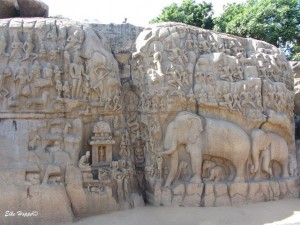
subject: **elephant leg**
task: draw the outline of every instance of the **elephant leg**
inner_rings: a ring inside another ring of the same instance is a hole
[[[284,178],[288,178],[289,177],[288,168],[288,160],[285,160],[285,161],[281,163],[282,173],[282,177]]]
[[[234,182],[241,182],[239,183],[245,182],[244,171],[244,167],[246,163],[247,162],[241,163],[243,162],[236,162],[238,163],[234,165],[238,165],[236,167],[236,175],[234,179]]]
[[[192,168],[193,176],[190,181],[192,183],[201,183],[202,181],[201,176],[202,160],[202,156],[198,154],[193,154],[193,152],[190,153],[191,159],[191,164]],[[198,150],[197,148],[196,151]]]
[[[262,159],[262,171],[267,172],[265,173],[269,174],[270,178],[272,177],[272,169],[270,167],[270,158],[267,156],[263,156]]]
[[[173,152],[170,156],[170,170],[167,178],[165,183],[165,187],[169,187],[172,183],[177,173],[178,169],[179,160],[178,159],[178,154],[176,150],[175,152]]]

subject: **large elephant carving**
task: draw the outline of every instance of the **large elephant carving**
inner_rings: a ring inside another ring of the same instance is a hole
[[[289,177],[288,170],[288,147],[286,141],[280,136],[276,134],[264,131],[260,129],[253,129],[251,133],[252,145],[251,153],[253,165],[251,169],[251,173],[257,173],[261,162],[261,167],[262,171],[267,172],[271,178],[273,173],[270,165],[271,161],[276,161],[280,164],[282,177]]]
[[[224,158],[231,161],[236,170],[235,182],[244,182],[245,178],[244,173],[246,165],[250,152],[250,139],[246,132],[238,126],[232,123],[226,121],[207,118],[185,111],[177,114],[174,120],[168,124],[167,130],[165,135],[164,144],[164,151],[160,154],[170,156],[170,168],[168,176],[165,183],[165,186],[170,186],[175,179],[178,168],[178,148],[181,144],[186,147],[186,151],[190,154],[192,171],[193,175],[190,182],[195,183],[201,183],[202,166],[203,156],[206,155]]]

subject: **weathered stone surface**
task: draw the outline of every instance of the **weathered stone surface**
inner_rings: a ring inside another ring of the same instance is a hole
[[[260,184],[257,182],[253,183],[249,183],[249,189],[247,198],[248,202],[250,202],[251,203],[264,201],[264,197],[262,192],[260,190]]]
[[[245,204],[247,202],[248,184],[246,183],[234,183],[229,186],[229,197],[230,195],[232,205],[236,205]]]
[[[11,187],[16,193],[11,204],[16,206],[16,202],[32,195],[35,200],[43,191],[46,197],[43,202],[32,201],[33,207],[51,207],[49,214],[53,212],[58,201],[55,196],[53,203],[48,204],[49,196],[58,192],[65,208],[53,218],[52,222],[69,221],[73,218],[135,207],[144,206],[142,194],[152,205],[211,206],[221,206],[299,196],[299,185],[294,134],[292,70],[285,58],[277,48],[264,42],[216,33],[177,23],[160,24],[144,29],[127,24],[113,25],[82,24],[64,20],[30,19],[0,20],[0,184],[4,189]],[[40,222],[32,220],[32,225]],[[9,200],[3,196],[4,203]],[[61,213],[67,214],[64,219]]]
[[[194,194],[192,195],[185,195],[185,196],[182,203],[185,206],[199,207],[201,202],[201,196],[197,195],[199,194]]]
[[[183,184],[178,184],[180,185],[176,185],[172,190],[174,195],[180,195],[184,196],[185,194],[185,185]]]
[[[41,0],[17,0],[17,1],[19,8],[20,13],[20,17],[48,17],[49,9],[48,5],[44,2]]]
[[[203,184],[199,184],[191,183],[187,185],[186,190],[186,194],[189,195],[194,195],[196,194],[201,196],[202,194],[203,188]]]
[[[172,197],[172,193],[170,189],[168,188],[163,188],[161,194],[161,204],[165,206],[167,206],[171,205]]]
[[[216,206],[214,205],[215,201],[214,188],[213,184],[211,184],[207,183],[206,185],[205,183],[204,195],[202,200],[203,202],[203,206],[208,207]]]

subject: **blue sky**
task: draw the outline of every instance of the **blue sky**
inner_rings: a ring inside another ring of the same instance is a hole
[[[83,20],[87,19],[91,21],[93,20],[97,20],[101,23],[122,23],[125,17],[128,19],[128,23],[141,26],[146,26],[150,20],[154,18],[159,15],[163,7],[167,6],[174,2],[179,4],[184,0],[113,0],[85,0],[81,1],[69,0],[42,0],[49,5],[49,12],[50,16],[61,15],[68,18],[75,20]],[[214,10],[216,15],[218,15],[222,12],[223,6],[228,3],[239,2],[244,2],[247,0],[206,0],[206,2],[212,2]],[[196,0],[197,4],[202,1]]]

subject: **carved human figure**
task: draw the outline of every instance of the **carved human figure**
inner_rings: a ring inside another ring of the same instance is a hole
[[[35,80],[40,78],[41,76],[41,69],[40,65],[38,61],[34,61],[34,62],[31,69],[31,74],[30,76],[32,80]]]
[[[116,179],[117,185],[117,191],[118,201],[121,202],[122,202],[124,198],[124,194],[123,183],[124,176],[122,172],[117,172],[114,177],[115,181]]]
[[[255,108],[255,106],[252,99],[253,97],[253,96],[250,91],[247,90],[247,87],[246,83],[243,87],[243,90],[240,95],[241,101],[241,106],[253,106],[251,107]]]
[[[160,52],[157,44],[154,44],[153,48],[154,46],[153,62],[155,64],[157,72],[160,76],[163,75],[162,68],[162,53]]]
[[[42,141],[41,140],[41,138],[38,134],[36,130],[34,130],[34,131],[30,133],[29,138],[28,146],[28,150],[35,150],[38,144],[38,142]]]
[[[277,106],[279,110],[283,111],[287,110],[285,109],[286,105],[286,96],[283,90],[282,92],[278,87],[277,89]]]
[[[63,94],[63,86],[61,81],[59,80],[54,81],[56,82],[57,97],[57,98],[61,98]]]
[[[43,70],[43,78],[52,82],[53,76],[53,70],[51,64],[52,63],[47,63]]]
[[[168,84],[171,86],[175,87],[175,88],[183,86],[182,85],[180,77],[180,74],[177,68],[178,67],[175,67],[172,63],[169,69],[168,67],[166,74],[170,74],[172,78],[168,80]]]
[[[81,29],[77,29],[79,30],[75,30],[74,33],[69,35],[67,39],[67,43],[65,47],[65,50],[69,50],[73,49],[74,50],[79,50],[84,40],[85,34],[83,30]]]
[[[82,64],[80,59],[78,55],[77,57],[73,57],[75,58],[74,62],[70,64],[70,75],[72,79],[72,98],[74,99],[79,97],[80,90],[83,76],[84,76],[86,80],[89,80],[89,76],[85,73],[83,64]]]
[[[120,145],[120,150],[119,154],[122,159],[128,158],[129,156],[129,152],[127,151],[127,147],[125,142],[125,138],[124,135],[121,136],[122,138]]]
[[[21,57],[22,45],[22,41],[21,43],[17,34],[15,34],[13,40],[12,44],[11,45],[11,50],[12,48],[11,52],[10,59],[20,59]]]
[[[54,74],[54,80],[56,81],[57,80],[61,80],[61,76],[62,72],[58,66],[56,65],[55,64],[53,72]]]
[[[9,56],[8,52],[7,54],[6,51],[7,41],[4,35],[1,35],[0,38],[0,56]]]
[[[162,180],[162,171],[163,167],[162,169],[163,163],[163,157],[159,156],[156,157],[157,168],[159,176],[159,179]]]
[[[243,68],[239,65],[238,64],[235,68],[235,70],[233,72],[233,78],[237,79],[238,80],[242,80],[244,79],[243,72],[244,74]]]
[[[258,86],[256,86],[255,89],[254,97],[254,101],[256,105],[261,111],[263,110],[262,103],[262,99],[261,92],[258,88]]]
[[[232,66],[226,65],[222,67],[222,70],[220,75],[220,79],[232,82],[234,81],[233,76],[233,71],[231,67]]]
[[[203,54],[209,54],[210,52],[210,46],[208,42],[204,36],[203,34],[199,34],[198,37],[198,42],[199,52]]]
[[[85,155],[81,156],[81,157],[78,163],[78,167],[81,169],[87,170],[85,169],[91,169],[90,162],[89,163],[90,155],[90,151],[87,151]]]
[[[64,98],[70,98],[70,92],[71,94],[70,87],[68,81],[65,81],[63,87],[63,94]]]
[[[22,95],[28,97],[30,94],[30,88],[28,83],[32,80],[31,79],[29,76],[25,67],[21,67],[18,71],[14,79],[16,81],[14,82],[19,81],[19,84],[18,95]]]
[[[24,61],[28,59],[29,59],[30,56],[33,56],[33,59],[32,60],[36,59],[38,55],[35,53],[33,53],[34,45],[32,42],[32,39],[30,34],[29,34],[26,41],[25,42],[23,46],[23,50],[25,53],[25,57],[21,60]]]
[[[108,71],[98,71],[98,67],[96,70],[95,68],[95,74],[99,75],[97,76],[97,80],[96,84],[92,86],[92,90],[94,90],[97,94],[99,98],[99,99],[103,97],[104,87],[104,79],[107,75],[108,77]]]
[[[108,111],[112,109],[111,100],[111,98],[106,98],[104,107],[104,111]]]
[[[9,94],[9,92],[6,88],[5,82],[6,78],[11,76],[12,74],[11,69],[8,67],[6,67],[3,71],[1,75],[0,73],[0,98],[5,97]]]
[[[201,89],[201,91],[199,95],[199,102],[202,103],[207,103],[208,102],[208,98],[207,94],[204,89]]]
[[[43,63],[47,61],[47,51],[43,43],[41,41],[40,46],[38,54],[38,58],[40,63]]]
[[[111,179],[110,179],[108,171],[105,169],[100,168],[98,171],[98,178],[100,183],[101,189],[102,192],[106,190],[105,189],[109,188],[109,187],[111,184]]]
[[[99,152],[99,161],[101,162],[105,162],[106,160],[106,156],[105,147],[103,146],[99,146],[98,150]]]
[[[115,96],[114,96],[112,101],[113,103],[113,110],[116,111],[122,108],[121,107],[121,106],[119,102],[120,100],[120,92],[121,91],[117,90]]]
[[[241,102],[239,94],[236,92],[234,92],[233,95],[233,102],[232,107],[238,109],[240,111],[242,111]]]
[[[90,84],[88,80],[85,80],[83,84],[83,86],[82,90],[84,95],[83,98],[85,101],[89,101],[90,95]]]
[[[273,109],[277,111],[278,110],[277,99],[277,94],[271,84],[270,84],[268,89],[267,96],[266,106],[269,108]]]
[[[58,55],[57,49],[50,49],[48,53],[48,61],[54,64],[55,63],[56,63]]]

